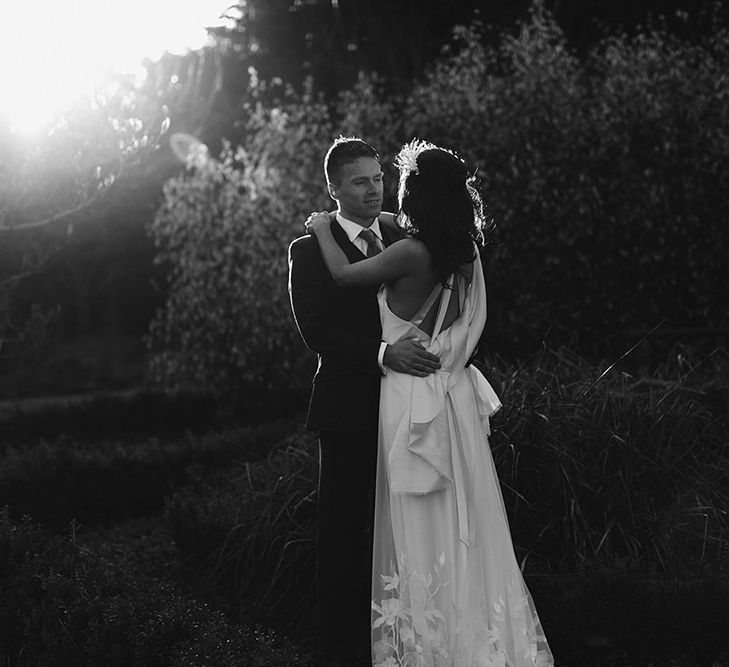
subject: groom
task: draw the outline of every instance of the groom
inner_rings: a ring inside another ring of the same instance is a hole
[[[427,352],[417,341],[404,340],[389,346],[382,341],[376,287],[338,287],[324,265],[316,239],[309,235],[294,240],[289,249],[289,293],[297,327],[306,345],[318,355],[306,426],[318,432],[320,461],[318,499],[317,560],[317,586],[319,648],[327,666],[369,664],[370,603],[373,496],[376,466],[380,379],[389,369],[422,377],[438,369],[439,358]],[[337,204],[337,213],[332,215],[332,233],[351,263],[373,256],[405,235],[391,215],[381,214],[383,191],[382,173],[378,155],[372,146],[356,137],[338,138],[329,149],[323,162],[329,194]],[[360,663],[354,662],[357,655],[363,656]]]

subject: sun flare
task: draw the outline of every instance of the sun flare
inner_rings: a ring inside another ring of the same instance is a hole
[[[7,124],[13,134],[35,136],[44,131],[59,111],[103,82],[110,70],[143,76],[142,60],[146,57],[154,59],[166,51],[178,53],[204,46],[207,37],[204,27],[225,24],[221,14],[232,2],[203,0],[128,0],[124,3],[101,0],[77,0],[73,3],[44,0],[30,3],[25,0],[2,0],[0,12],[0,124]]]

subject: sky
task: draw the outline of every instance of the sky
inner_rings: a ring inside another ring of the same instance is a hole
[[[232,2],[225,0],[101,0],[32,0],[0,0],[0,120],[9,124],[13,133],[31,135],[41,132],[57,111],[101,81],[109,69],[143,76],[142,60],[146,57],[156,59],[165,51],[180,53],[203,46],[207,39],[204,26],[224,25],[227,21],[220,16]]]

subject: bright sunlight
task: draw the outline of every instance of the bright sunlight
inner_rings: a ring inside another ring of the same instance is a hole
[[[26,0],[3,0],[0,4],[0,122],[9,125],[11,133],[29,137],[36,136],[45,130],[58,111],[103,82],[110,71],[144,76],[142,62],[145,57],[156,59],[166,51],[180,53],[203,46],[207,38],[204,27],[226,24],[221,15],[232,3],[225,0],[127,0],[123,3],[106,0],[39,0],[31,3]]]

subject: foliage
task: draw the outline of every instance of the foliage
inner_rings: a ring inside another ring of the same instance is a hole
[[[230,428],[222,432],[211,431],[203,435],[188,434],[177,438],[140,437],[127,440],[85,442],[62,436],[54,441],[41,441],[36,444],[7,448],[0,459],[0,497],[14,518],[27,515],[50,526],[59,527],[74,519],[90,524],[152,513],[161,509],[166,495],[178,484],[184,483],[195,466],[213,468],[227,466],[232,459],[253,460],[262,458],[291,430],[291,421],[281,421],[254,427]]]
[[[159,249],[158,260],[170,267],[168,303],[152,323],[150,343],[158,352],[152,365],[156,377],[173,386],[193,386],[225,395],[244,386],[279,388],[303,383],[311,368],[311,356],[301,349],[288,302],[286,253],[289,242],[303,231],[303,221],[313,205],[324,205],[320,171],[322,154],[318,147],[324,144],[330,132],[325,105],[305,98],[301,104],[267,110],[259,103],[249,108],[248,129],[251,139],[244,148],[225,144],[219,160],[212,160],[169,181],[165,187],[165,205],[159,210],[150,231]],[[310,194],[318,189],[319,197]]]
[[[132,82],[123,78],[76,102],[55,120],[53,127],[39,140],[28,142],[14,136],[0,124],[0,139],[5,149],[0,169],[0,338],[9,338],[25,351],[38,347],[39,335],[50,333],[57,311],[53,308],[42,311],[35,305],[30,317],[19,317],[12,307],[15,290],[23,281],[48,264],[73,238],[74,226],[86,218],[92,205],[108,195],[109,190],[128,168],[150,155],[169,126],[168,109],[146,91],[136,90]],[[46,325],[39,333],[39,323]]]
[[[726,226],[729,143],[727,123],[729,32],[715,27],[701,44],[688,44],[655,27],[631,38],[621,35],[606,38],[581,62],[567,49],[563,32],[538,2],[516,35],[504,37],[498,50],[483,47],[477,27],[457,32],[458,48],[447,51],[422,83],[414,88],[406,113],[408,132],[463,149],[478,167],[498,229],[499,244],[492,258],[490,339],[502,344],[515,337],[537,342],[550,327],[576,335],[590,347],[605,350],[606,335],[625,330],[646,330],[666,319],[674,326],[727,328],[726,316],[719,305],[727,299],[726,284],[717,278],[729,243]]]
[[[486,4],[477,0],[461,0],[457,3],[421,2],[416,4],[394,3],[387,0],[353,0],[345,7],[327,0],[308,0],[304,2],[291,2],[287,0],[245,0],[234,2],[232,12],[237,24],[234,28],[217,30],[216,35],[224,44],[233,44],[244,62],[253,66],[267,79],[277,77],[297,86],[310,76],[329,94],[352,85],[360,70],[386,72],[393,86],[406,86],[437,53],[440,46],[455,23],[470,20],[476,10],[503,21],[504,8],[493,2]]]
[[[76,102],[54,121],[54,125],[43,139],[33,142],[23,141],[8,133],[6,139],[7,151],[0,175],[0,190],[3,205],[0,209],[0,230],[35,228],[55,223],[55,217],[83,207],[116,181],[122,168],[128,167],[131,160],[137,160],[156,143],[169,124],[167,112],[160,107],[154,109],[144,95],[134,89],[134,81],[123,78]],[[74,161],[69,164],[69,155]]]
[[[12,242],[27,239],[24,235],[8,235],[4,232],[32,229],[56,228],[61,221],[60,238],[71,232],[67,225],[76,221],[72,216],[88,207],[128,169],[139,164],[159,147],[159,141],[170,126],[172,112],[176,123],[196,132],[203,131],[214,100],[221,87],[221,71],[220,54],[214,49],[205,48],[179,56],[167,53],[155,62],[145,61],[145,77],[139,79],[132,75],[110,74],[105,80],[58,111],[46,132],[32,140],[24,139],[13,132],[4,118],[0,119],[0,138],[4,158],[0,168],[0,233]],[[16,257],[21,269],[28,256]]]
[[[275,667],[306,664],[304,657],[291,643],[269,631],[231,625],[222,614],[201,603],[183,598],[171,585],[148,580],[143,581],[76,545],[73,528],[70,540],[48,537],[37,524],[26,521],[14,525],[5,513],[0,519],[0,583],[3,593],[0,603],[0,659],[8,664],[136,666],[149,665],[189,665]]]
[[[163,180],[169,176],[171,163],[177,161],[170,153],[157,150],[173,119],[176,127],[198,132],[206,131],[211,108],[221,87],[222,73],[219,52],[206,48],[179,56],[167,53],[156,62],[146,61],[143,81],[130,75],[112,75],[58,111],[47,129],[32,139],[14,133],[5,118],[0,118],[0,289],[0,342],[10,342],[11,358],[26,357],[37,351],[40,343],[58,334],[59,315],[66,319],[76,310],[86,315],[101,290],[112,293],[114,309],[121,299],[114,292],[123,274],[119,269],[119,236],[130,236],[128,220],[140,215],[139,210],[155,205]],[[72,290],[70,307],[59,293],[57,281],[59,273],[68,281],[64,288]],[[100,267],[84,265],[90,255],[104,255]],[[89,333],[90,323],[85,321],[83,333]]]
[[[685,43],[657,26],[631,37],[607,36],[582,60],[568,50],[562,30],[538,1],[515,34],[503,33],[499,47],[485,47],[480,24],[456,30],[453,42],[411,91],[388,96],[382,79],[366,75],[329,106],[288,91],[285,104],[251,108],[242,149],[225,148],[220,161],[172,181],[152,232],[171,273],[168,304],[155,322],[152,336],[158,350],[156,372],[174,384],[195,383],[228,388],[239,379],[273,387],[299,375],[309,357],[294,332],[286,296],[286,245],[301,232],[299,224],[308,212],[326,205],[320,163],[333,135],[359,133],[375,142],[387,163],[402,141],[414,135],[460,150],[479,173],[497,229],[495,249],[487,253],[491,318],[487,333],[490,348],[513,354],[530,350],[552,330],[562,344],[572,338],[595,356],[616,350],[619,332],[647,330],[662,323],[717,337],[729,326],[723,304],[729,297],[721,268],[729,243],[727,228],[729,163],[729,31],[714,26],[702,43]],[[386,181],[390,207],[395,184]]]
[[[389,0],[350,0],[345,4],[324,0],[236,0],[229,11],[236,23],[235,27],[216,30],[216,36],[239,55],[244,64],[252,64],[267,79],[278,77],[297,86],[309,75],[329,94],[351,86],[361,70],[373,71],[388,75],[390,89],[405,89],[437,55],[454,25],[470,22],[476,15],[495,31],[512,26],[513,22],[525,15],[530,0],[460,0],[456,2],[425,0],[416,3],[396,2]],[[662,12],[668,25],[684,34],[700,33],[703,16],[712,4],[723,8],[725,4],[716,0],[694,0],[689,4],[676,0],[662,0],[660,4],[622,0],[606,3],[599,0],[584,0],[578,8],[558,0],[543,0],[564,27],[569,43],[582,51],[602,36],[606,29],[641,26],[652,13]]]

